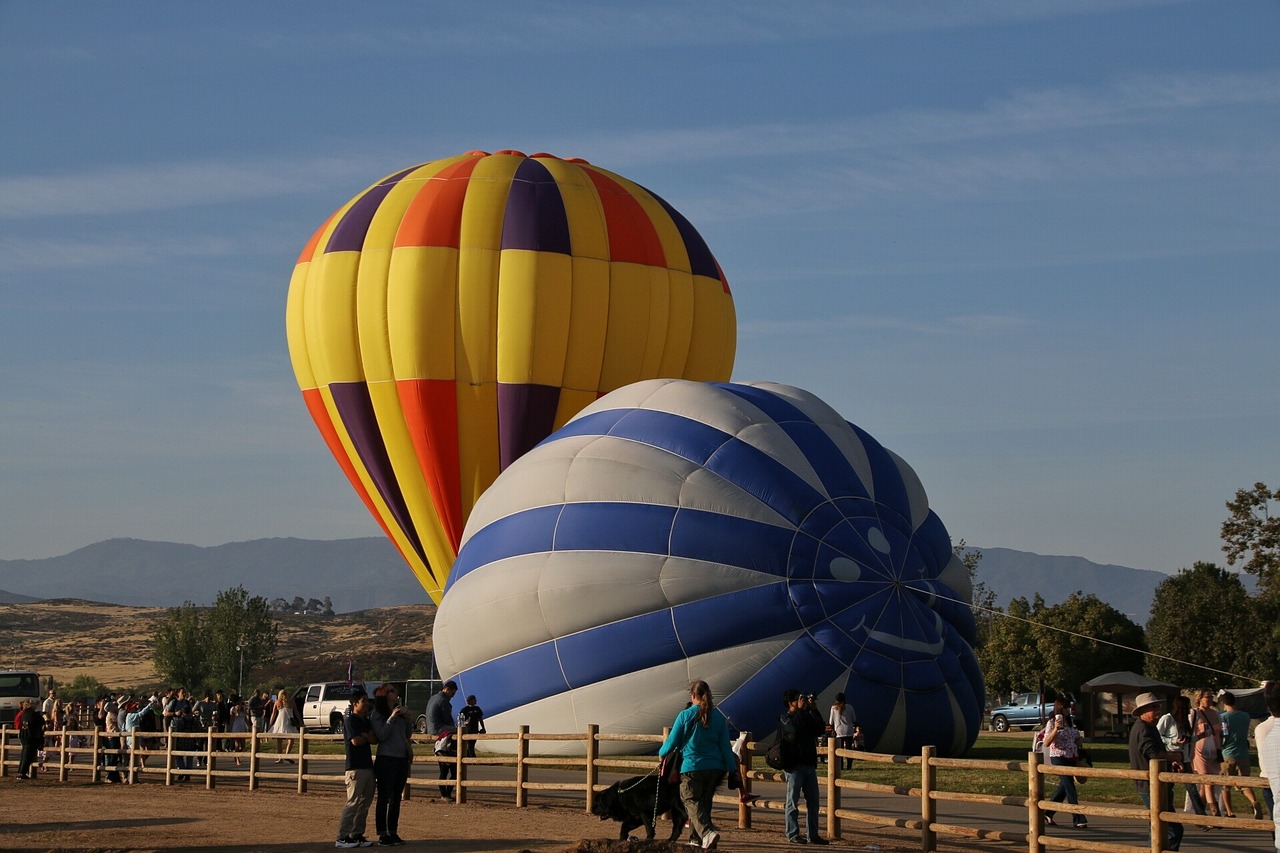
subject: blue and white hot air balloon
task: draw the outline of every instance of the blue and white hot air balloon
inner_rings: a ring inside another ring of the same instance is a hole
[[[686,704],[690,679],[706,679],[731,722],[761,738],[773,732],[787,687],[819,694],[823,708],[837,692],[845,692],[874,751],[910,753],[929,743],[945,755],[962,754],[978,736],[984,684],[972,647],[975,635],[969,578],[914,472],[905,462],[809,392],[783,385],[651,380],[623,387],[598,400],[508,468],[475,504],[436,619],[434,637],[438,668],[480,699],[492,731],[527,723],[534,732],[580,731],[590,722],[617,733],[660,732]]]

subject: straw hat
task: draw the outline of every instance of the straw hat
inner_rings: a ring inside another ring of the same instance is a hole
[[[1149,706],[1162,706],[1165,701],[1162,697],[1152,692],[1145,692],[1140,694],[1136,697],[1134,706],[1131,714],[1136,717],[1145,711]]]

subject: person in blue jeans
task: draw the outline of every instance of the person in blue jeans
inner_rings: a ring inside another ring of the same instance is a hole
[[[1072,724],[1072,718],[1065,702],[1060,699],[1055,701],[1053,712],[1045,729],[1043,738],[1044,750],[1052,766],[1077,766],[1079,750],[1083,740],[1081,733]],[[1072,805],[1078,805],[1078,797],[1073,776],[1064,774],[1058,776],[1058,785],[1052,798],[1052,802],[1066,802]],[[1072,813],[1072,824],[1077,828],[1087,828],[1087,818],[1082,814]],[[1048,825],[1055,825],[1055,812],[1046,810],[1043,815]]]
[[[786,777],[785,830],[788,843],[827,845],[827,841],[819,835],[820,804],[817,771],[817,740],[824,732],[825,724],[815,705],[815,697],[811,694],[802,694],[793,688],[783,692],[783,701],[787,709],[780,719],[779,734],[783,742],[784,769]],[[806,835],[801,834],[799,824],[799,802],[803,795],[806,812]]]

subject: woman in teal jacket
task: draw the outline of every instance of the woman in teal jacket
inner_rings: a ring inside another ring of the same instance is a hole
[[[659,751],[661,758],[676,750],[682,751],[680,795],[688,813],[695,839],[700,840],[702,849],[715,849],[719,839],[719,831],[711,824],[711,809],[714,793],[727,774],[736,768],[737,761],[732,751],[727,721],[723,713],[715,708],[710,688],[705,681],[697,680],[690,685],[691,704],[675,718],[669,735]]]

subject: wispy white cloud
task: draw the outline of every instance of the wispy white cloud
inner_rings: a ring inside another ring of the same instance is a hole
[[[979,314],[957,315],[934,319],[881,315],[848,315],[809,317],[785,320],[775,319],[739,320],[739,337],[746,339],[755,339],[781,336],[786,337],[799,336],[806,337],[818,334],[837,332],[900,332],[915,335],[971,337],[975,335],[1026,328],[1035,325],[1035,321],[1027,317],[1008,314]]]
[[[0,219],[17,219],[64,215],[96,215],[179,209],[191,206],[226,203],[311,192],[318,187],[372,180],[387,168],[385,158],[368,153],[351,156],[318,157],[300,160],[264,159],[240,162],[225,160],[199,160],[111,167],[88,173],[53,175],[31,175],[0,178]]]
[[[356,54],[430,50],[437,53],[464,51],[471,55],[557,52],[568,49],[614,51],[621,42],[629,49],[656,47],[762,44],[801,40],[839,40],[851,43],[888,34],[1014,25],[1022,23],[1121,13],[1134,9],[1178,5],[1189,0],[975,0],[961,4],[944,0],[874,0],[852,3],[841,0],[821,0],[800,4],[761,0],[743,0],[730,4],[690,4],[683,2],[628,4],[560,2],[525,2],[515,10],[505,5],[469,7],[463,20],[432,19],[429,26],[401,17],[393,27],[376,19],[339,28],[308,29],[305,24],[288,29],[247,29],[227,36],[239,38],[261,51],[319,50]]]

